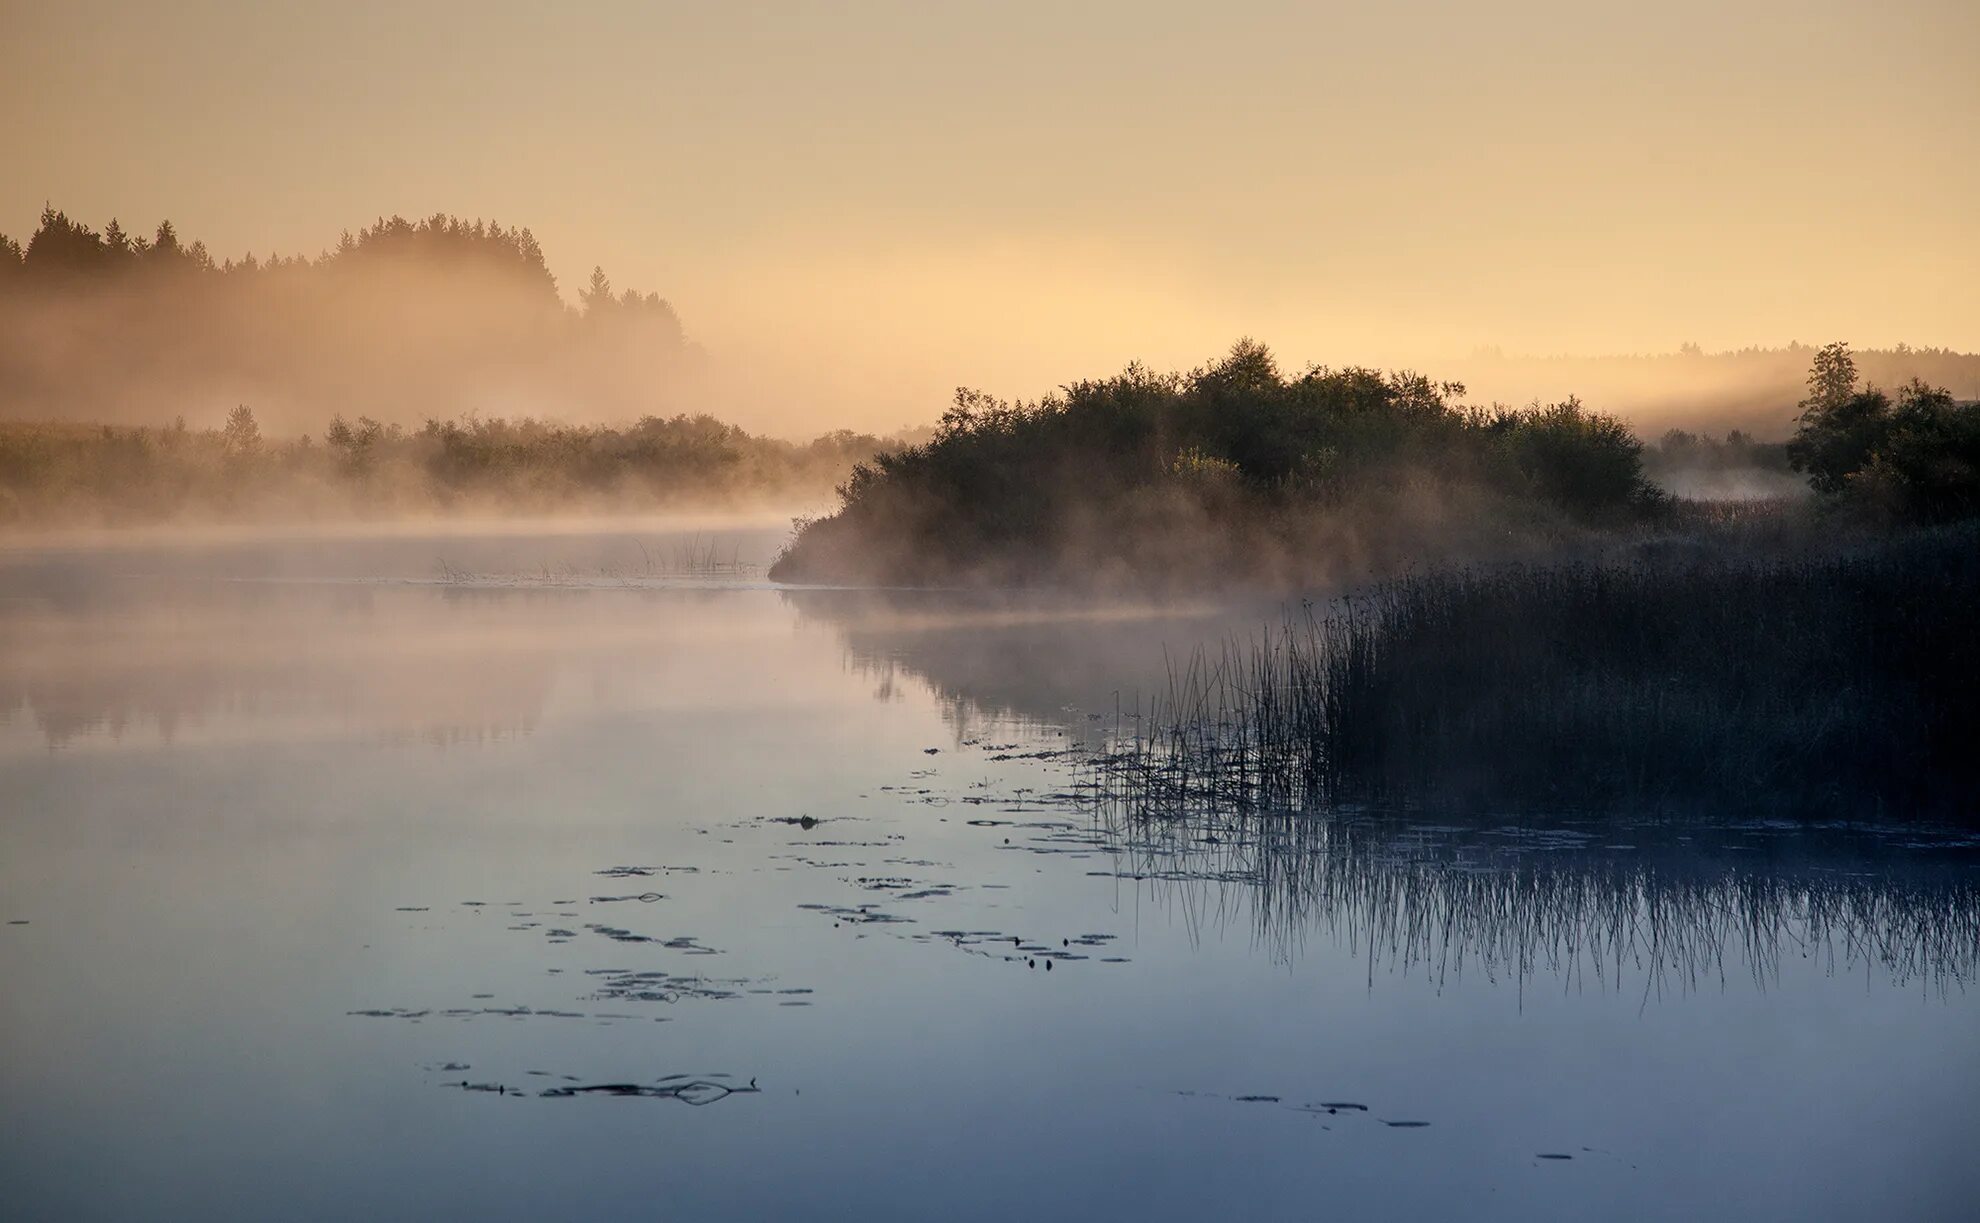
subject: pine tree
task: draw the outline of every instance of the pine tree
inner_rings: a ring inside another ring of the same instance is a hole
[[[595,266],[586,289],[580,293],[585,318],[600,318],[616,304],[611,285],[601,266]]]

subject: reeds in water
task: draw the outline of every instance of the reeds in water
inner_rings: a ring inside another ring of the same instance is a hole
[[[1273,633],[1191,656],[1172,667],[1167,693],[1100,764],[1101,789],[1144,819],[1187,815],[1200,808],[1283,812],[1346,804],[1408,804],[1519,811],[1660,810],[1673,812],[1973,820],[1980,797],[1980,632],[1980,532],[1966,528],[1929,533],[1848,555],[1779,561],[1716,558],[1442,572],[1406,577],[1324,606],[1309,605]]]
[[[1460,827],[1366,813],[1316,819],[1284,814],[1219,815],[1204,809],[1182,820],[1103,820],[1103,830],[1123,873],[1178,910],[1193,928],[1245,924],[1274,955],[1290,959],[1316,933],[1364,958],[1372,986],[1377,975],[1421,976],[1442,988],[1470,975],[1520,987],[1545,978],[1570,988],[1639,989],[1647,997],[1727,986],[1742,978],[1768,989],[1803,958],[1828,975],[1860,973],[1941,996],[1964,992],[1980,965],[1980,890],[1971,838],[1894,836],[1869,830],[1812,829],[1770,820],[1687,835],[1683,825],[1601,819]]]

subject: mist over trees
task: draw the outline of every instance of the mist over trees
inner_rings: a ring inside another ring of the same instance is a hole
[[[1454,365],[1464,382],[1314,365],[1288,376],[1262,344],[1240,343],[1222,360],[1184,375],[1139,367],[1026,404],[961,393],[928,444],[893,450],[889,439],[844,432],[799,445],[752,435],[706,414],[707,362],[670,302],[593,270],[567,301],[530,230],[449,216],[379,218],[314,256],[219,257],[166,222],[136,234],[113,218],[99,229],[48,206],[25,242],[0,235],[0,424],[0,511],[0,521],[18,523],[297,512],[308,516],[482,509],[495,512],[678,505],[686,495],[800,505],[845,477],[841,512],[804,530],[785,572],[909,580],[1006,579],[1041,564],[1142,573],[1169,567],[1186,543],[1195,569],[1384,565],[1415,554],[1465,556],[1654,513],[1662,491],[1713,501],[1799,495],[1915,523],[1980,513],[1980,415],[1954,391],[1980,385],[1980,356],[1906,346],[1855,353],[1843,345],[1593,358],[1520,358],[1484,351]],[[1505,386],[1571,380],[1558,397],[1505,396]],[[1472,376],[1484,378],[1492,408],[1464,406]]]
[[[835,516],[804,524],[771,576],[800,580],[861,580],[914,584],[1094,583],[1135,586],[1261,579],[1273,583],[1341,580],[1415,561],[1493,556],[1553,546],[1563,534],[1627,524],[1662,512],[1667,499],[1644,475],[1641,443],[1621,421],[1568,401],[1524,409],[1464,406],[1465,387],[1409,373],[1311,367],[1288,377],[1266,347],[1245,339],[1219,361],[1186,373],[1156,373],[1136,365],[1109,379],[1079,382],[1036,402],[1008,402],[963,390],[928,443],[884,453],[854,469]]]
[[[1571,393],[1622,417],[1647,438],[1671,429],[1720,435],[1734,428],[1763,444],[1784,441],[1793,428],[1797,401],[1802,398],[1805,375],[1820,348],[1794,341],[1780,346],[1756,346],[1713,352],[1688,342],[1674,352],[1578,356],[1511,355],[1489,348],[1436,366],[1485,399],[1519,403],[1552,400]],[[1959,399],[1980,399],[1980,354],[1900,343],[1887,348],[1862,349],[1852,355],[1862,378],[1871,384],[1895,388],[1915,379],[1948,390]]]
[[[926,584],[1200,585],[1239,580],[1281,585],[1351,581],[1418,564],[1534,558],[1658,529],[1678,532],[1727,515],[1675,500],[1780,503],[1809,497],[1794,473],[1807,473],[1821,511],[1846,503],[1902,523],[1944,522],[1980,513],[1980,407],[1913,379],[1893,397],[1875,388],[1861,390],[1848,347],[1835,343],[1813,354],[1799,430],[1789,443],[1763,442],[1736,428],[1720,438],[1670,429],[1650,448],[1622,421],[1570,399],[1522,408],[1466,405],[1466,386],[1409,373],[1314,366],[1288,376],[1264,346],[1243,339],[1220,360],[1186,373],[1157,374],[1139,366],[1026,404],[962,390],[931,440],[861,462],[843,487],[837,514],[803,524],[771,576],[790,579]]]
[[[471,412],[615,421],[680,410],[701,358],[672,306],[657,294],[615,289],[603,269],[595,269],[574,306],[567,305],[530,230],[439,214],[417,221],[394,215],[349,233],[317,256],[216,257],[201,240],[186,241],[167,220],[146,236],[129,232],[114,218],[99,230],[50,207],[24,243],[0,236],[0,414],[13,419],[158,424],[184,414],[208,422],[236,403],[252,403],[264,428],[283,435],[314,427],[337,411],[404,423]]]
[[[489,517],[586,513],[633,515],[664,510],[776,510],[822,502],[853,465],[907,441],[839,430],[802,443],[759,436],[708,416],[647,417],[626,426],[579,425],[525,418],[429,419],[416,428],[339,414],[318,435],[264,439],[254,409],[240,404],[218,429],[189,429],[182,420],[166,427],[0,423],[0,529],[259,522],[336,521],[447,516]]]

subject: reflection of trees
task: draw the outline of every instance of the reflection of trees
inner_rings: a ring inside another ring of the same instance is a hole
[[[841,638],[848,669],[873,681],[881,694],[898,690],[900,669],[921,678],[945,708],[949,720],[963,736],[984,719],[1029,723],[1078,734],[1089,725],[1086,713],[1128,708],[1168,681],[1164,642],[1249,633],[1278,616],[1276,607],[1252,605],[1221,609],[1124,604],[1095,606],[1092,602],[999,592],[790,589],[783,596],[805,619],[829,624]]]
[[[1980,963],[1980,848],[1970,840],[1934,841],[1906,831],[1902,841],[1865,831],[1755,825],[1709,830],[1661,825],[1429,825],[1371,815],[1233,817],[1207,806],[1174,819],[1133,819],[1103,808],[1102,823],[1126,874],[1150,887],[1194,924],[1247,924],[1276,955],[1289,956],[1315,931],[1365,957],[1368,973],[1422,974],[1440,987],[1468,972],[1520,985],[1542,975],[1571,988],[1640,988],[1647,995],[1695,990],[1744,976],[1764,988],[1794,959],[1811,959],[1829,973],[1858,972],[1941,993],[1963,989]]]

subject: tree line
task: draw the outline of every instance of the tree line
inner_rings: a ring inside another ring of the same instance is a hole
[[[568,305],[531,230],[440,214],[416,220],[394,215],[345,233],[317,256],[273,254],[220,258],[165,220],[146,236],[128,231],[114,218],[98,229],[49,206],[25,242],[0,235],[0,409],[15,419],[140,422],[211,413],[215,403],[247,400],[278,430],[299,429],[351,407],[400,421],[527,405],[533,414],[622,419],[680,410],[700,358],[672,304],[655,292],[617,289],[599,267]]]
[[[171,220],[160,221],[150,238],[129,233],[114,216],[100,232],[48,205],[25,244],[0,232],[0,291],[83,290],[116,285],[121,278],[140,276],[218,277],[237,282],[301,274],[358,276],[394,268],[415,268],[470,275],[506,284],[544,307],[562,307],[556,281],[531,230],[478,219],[471,221],[440,212],[417,221],[396,215],[342,234],[337,244],[316,257],[275,254],[216,260],[202,240],[183,244]],[[667,322],[679,338],[679,319],[672,306],[656,293],[614,292],[602,267],[597,267],[581,294],[575,313],[594,324],[625,314],[645,314]]]
[[[0,423],[0,529],[239,521],[333,520],[468,514],[478,516],[587,512],[634,514],[670,509],[789,508],[822,500],[855,464],[912,438],[884,438],[839,429],[801,443],[761,436],[704,415],[651,416],[625,426],[578,425],[527,418],[430,418],[413,429],[367,416],[335,416],[319,434],[266,438],[253,409],[241,404],[219,428],[194,429],[180,420],[164,427]]]

